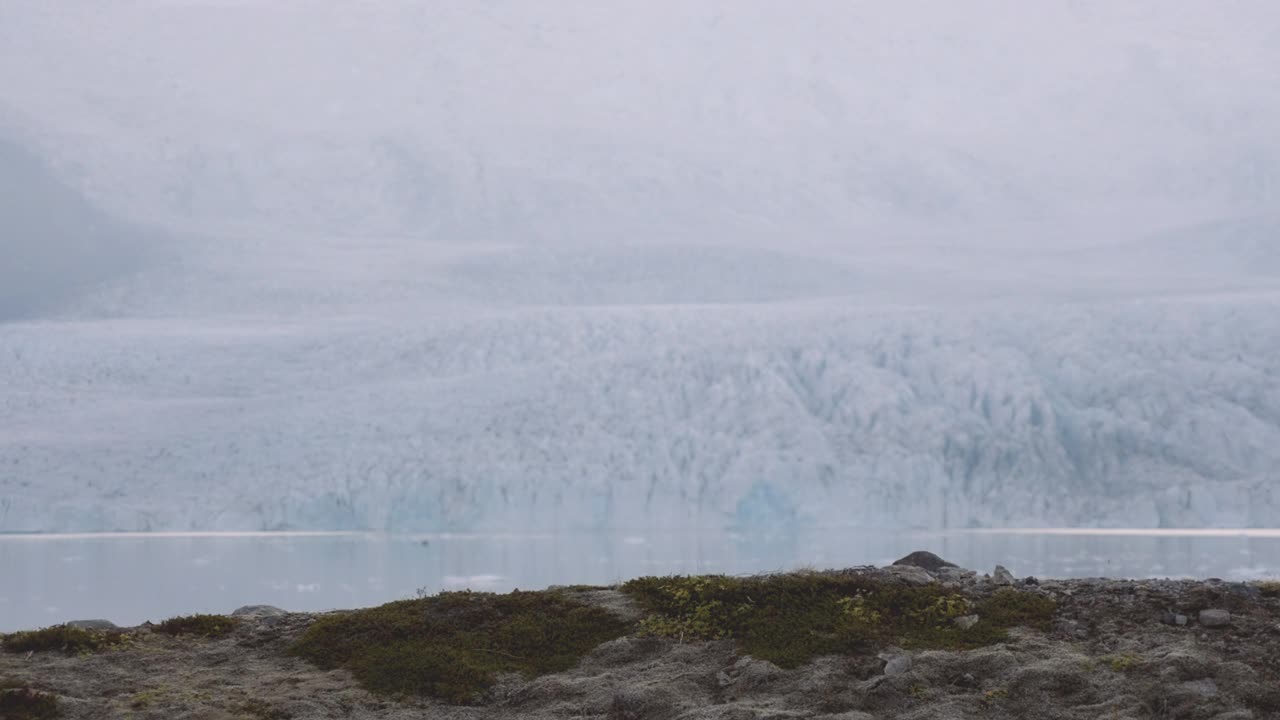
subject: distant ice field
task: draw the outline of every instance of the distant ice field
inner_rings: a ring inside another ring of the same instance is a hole
[[[401,284],[322,258],[354,276],[332,284],[337,300],[293,303],[280,298],[323,291],[300,259],[298,275],[240,270],[220,284],[212,261],[195,266],[186,295],[161,293],[165,275],[144,276],[153,292],[134,298],[128,313],[0,325],[0,531],[264,530],[481,531],[513,528],[583,530],[635,526],[734,528],[819,526],[896,529],[1025,526],[1140,527],[1277,527],[1280,519],[1280,301],[1269,277],[1210,288],[1211,273],[1193,276],[1207,289],[1179,291],[1176,276],[1158,276],[1121,297],[1076,299],[996,281],[960,290],[925,270],[918,299],[871,291],[762,302],[509,303],[496,298],[426,302],[439,283],[464,282],[453,257]],[[524,294],[546,280],[533,271],[492,287]],[[1021,275],[1001,269],[1000,276],[1036,285],[1035,262]],[[752,278],[723,276],[744,289]]]

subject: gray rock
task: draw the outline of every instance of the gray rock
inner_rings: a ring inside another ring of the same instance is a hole
[[[980,619],[978,615],[974,614],[955,618],[953,622],[958,627],[963,630],[968,630],[978,623]]]
[[[1015,584],[1016,580],[1012,574],[1003,565],[996,565],[992,575],[993,582],[998,585],[1011,585]]]
[[[912,670],[912,661],[909,655],[896,655],[887,659],[882,673],[887,676],[894,676],[904,674]]]
[[[781,674],[782,670],[772,663],[748,657],[743,657],[734,666],[740,686],[748,688],[757,688],[774,680]]]
[[[888,574],[910,585],[926,585],[934,583],[936,580],[930,573],[921,568],[907,565],[901,566],[891,566],[885,569]]]
[[[232,616],[241,617],[259,618],[278,617],[288,614],[287,611],[274,606],[266,605],[250,605],[243,606],[233,611]]]
[[[1209,698],[1216,697],[1219,692],[1215,682],[1211,679],[1205,678],[1181,683],[1181,688],[1186,691],[1204,698]]]
[[[1259,587],[1246,583],[1230,583],[1227,587],[1228,592],[1234,595],[1240,596],[1252,600],[1261,599],[1262,593]]]
[[[933,573],[938,579],[948,582],[961,583],[970,580],[975,577],[977,573],[975,571],[956,567],[944,567]]]
[[[1221,627],[1229,625],[1231,621],[1231,615],[1226,609],[1206,609],[1199,612],[1199,620],[1201,625],[1205,627]]]
[[[1054,621],[1054,627],[1057,632],[1069,635],[1075,635],[1080,628],[1079,622],[1071,619],[1064,618],[1060,618]]]
[[[91,619],[87,620],[76,620],[65,623],[69,627],[82,629],[103,630],[116,630],[120,628],[111,621],[103,619]]]
[[[1164,612],[1161,617],[1161,622],[1167,625],[1180,626],[1186,626],[1188,623],[1188,617],[1185,615],[1169,612]]]
[[[926,551],[915,551],[893,563],[894,566],[912,566],[921,568],[929,572],[934,573],[944,568],[957,568],[958,566],[945,560],[933,553]]]

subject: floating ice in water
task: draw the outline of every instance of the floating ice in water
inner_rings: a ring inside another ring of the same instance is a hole
[[[494,586],[503,582],[504,576],[489,574],[476,574],[478,575],[461,576],[447,575],[442,578],[443,585],[447,588],[461,588]]]

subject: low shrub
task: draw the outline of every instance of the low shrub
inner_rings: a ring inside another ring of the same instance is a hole
[[[621,587],[649,613],[639,624],[643,633],[693,640],[736,639],[743,652],[787,668],[797,667],[818,655],[862,653],[894,642],[918,648],[957,649],[979,647],[1007,640],[1007,628],[1019,625],[1047,627],[1056,607],[1051,599],[1032,592],[1005,589],[984,600],[974,601],[939,585],[905,586],[864,575],[832,573],[795,573],[739,578],[720,576],[647,577],[629,581]],[[955,618],[976,613],[980,621],[967,628],[957,627]]]
[[[209,638],[215,638],[224,637],[234,631],[238,621],[228,616],[208,614],[195,614],[195,615],[175,617],[168,619],[153,627],[153,631],[171,635],[192,635]]]
[[[57,697],[53,695],[28,688],[15,688],[11,689],[0,689],[0,718],[7,720],[51,720],[61,717],[61,713]]]
[[[566,670],[576,665],[582,656],[602,643],[626,634],[634,626],[601,608],[584,605],[563,591],[515,592],[503,595],[466,591],[395,602],[378,607],[326,616],[315,622],[291,648],[290,652],[326,669],[346,667],[367,690],[390,695],[423,695],[458,704],[474,702],[491,686],[498,672],[517,672],[529,677]]]
[[[3,650],[12,653],[58,651],[64,652],[70,655],[97,651],[123,643],[124,633],[117,631],[91,630],[61,625],[56,625],[32,631],[22,631],[6,635],[3,640]]]

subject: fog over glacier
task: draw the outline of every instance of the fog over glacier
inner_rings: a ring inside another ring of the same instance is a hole
[[[334,2],[222,0],[7,0],[0,5],[0,531],[362,529],[399,531],[642,528],[1278,527],[1280,515],[1280,5],[1270,0],[779,2],[772,0],[523,0]]]

